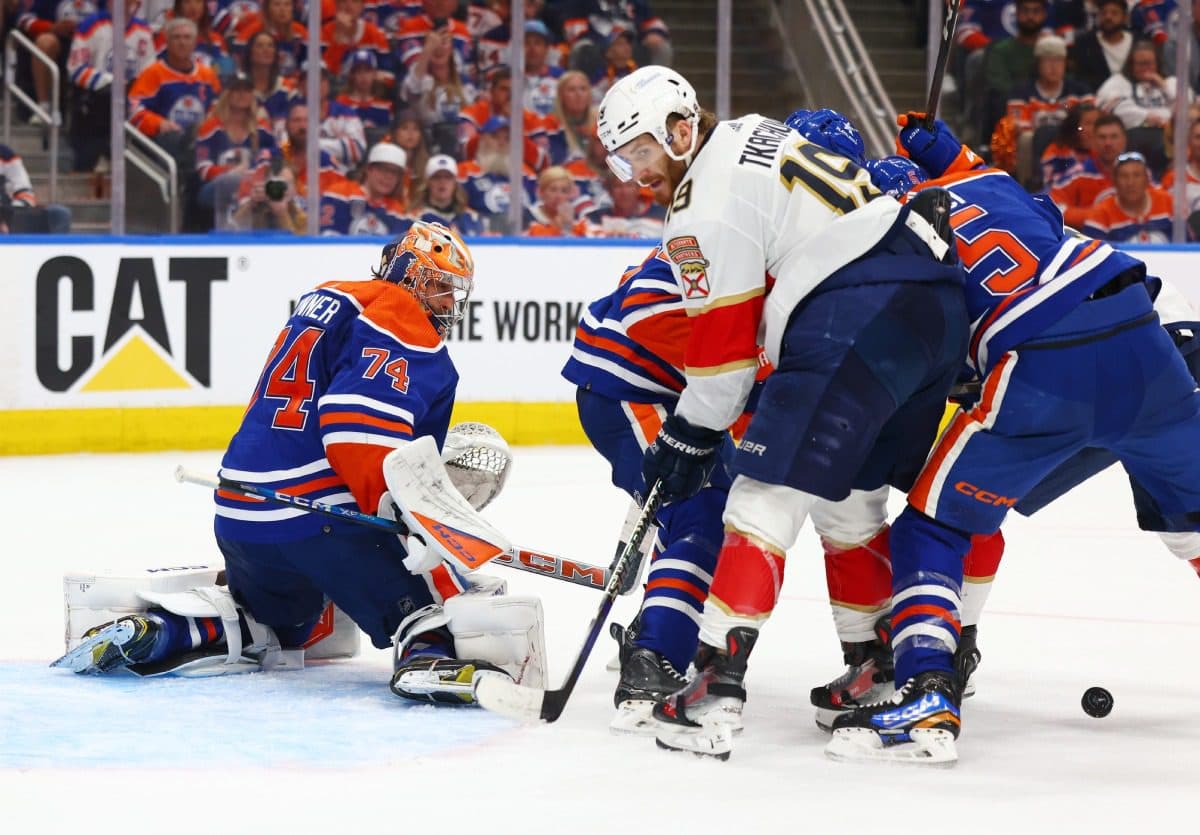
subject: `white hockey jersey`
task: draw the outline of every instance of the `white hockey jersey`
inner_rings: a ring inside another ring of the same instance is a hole
[[[780,343],[791,312],[824,278],[869,251],[895,223],[902,207],[892,198],[883,195],[872,185],[868,173],[845,158],[807,141],[785,125],[756,114],[717,124],[696,154],[686,176],[676,189],[662,238],[693,326],[685,357],[686,386],[675,411],[694,425],[725,429],[742,413],[758,367],[758,345],[764,345],[770,360],[778,365]],[[925,220],[910,214],[906,223],[940,256],[947,248]]]

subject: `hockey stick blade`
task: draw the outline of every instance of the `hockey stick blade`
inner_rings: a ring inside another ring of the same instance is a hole
[[[475,698],[479,704],[490,711],[526,722],[543,721],[551,724],[560,717],[582,671],[624,582],[624,578],[662,502],[662,481],[655,483],[649,492],[643,509],[624,549],[612,568],[612,573],[597,612],[590,624],[584,642],[566,679],[559,689],[545,690],[523,686],[510,681],[500,680],[498,676],[480,676],[475,681]]]

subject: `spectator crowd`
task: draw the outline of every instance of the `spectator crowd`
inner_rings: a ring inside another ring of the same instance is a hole
[[[524,0],[523,114],[519,125],[510,124],[514,68],[507,64],[512,38],[510,0],[321,0],[320,56],[308,56],[308,0],[126,0],[125,48],[128,119],[144,136],[171,155],[179,166],[185,231],[269,229],[303,234],[312,208],[306,205],[308,143],[318,145],[319,229],[325,235],[397,235],[417,218],[439,220],[467,235],[519,234],[588,237],[658,237],[664,214],[642,191],[611,178],[596,133],[596,106],[612,83],[643,64],[671,62],[669,30],[645,0]],[[105,174],[108,170],[114,34],[106,0],[6,0],[6,25],[17,27],[64,70],[65,120],[76,171]],[[17,79],[48,112],[53,80],[47,68],[22,56]],[[518,175],[508,169],[511,131],[518,129],[524,163]],[[511,228],[509,208],[513,199],[522,201],[522,228]],[[306,101],[309,73],[319,74],[317,102]],[[309,107],[317,108],[318,136],[308,137]],[[32,190],[25,188],[19,200],[32,201]]]
[[[1187,80],[1179,81],[1174,76],[1179,25],[1176,0],[964,0],[953,63],[962,107],[964,137],[995,165],[1017,176],[1030,191],[1045,191],[1063,212],[1067,223],[1092,235],[1112,241],[1163,243],[1171,241],[1174,178],[1170,159],[1176,130],[1188,131],[1187,204],[1189,239],[1200,240],[1200,79],[1200,0],[1192,0],[1192,59]],[[1180,95],[1188,102],[1188,124],[1174,125],[1174,112]]]

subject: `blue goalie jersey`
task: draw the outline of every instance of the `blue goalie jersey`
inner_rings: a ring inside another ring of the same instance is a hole
[[[420,303],[404,288],[384,280],[329,282],[302,296],[271,350],[241,424],[222,460],[221,475],[234,481],[249,482],[291,495],[375,513],[386,487],[380,466],[387,453],[416,437],[431,435],[441,448],[448,427],[458,376],[445,346]],[[346,525],[330,518],[224,491],[217,491],[215,531],[223,539],[247,542],[287,542],[314,536],[326,525]]]

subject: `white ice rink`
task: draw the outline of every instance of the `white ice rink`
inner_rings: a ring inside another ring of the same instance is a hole
[[[615,645],[604,637],[559,723],[526,728],[478,710],[409,706],[387,689],[390,657],[382,651],[297,672],[198,680],[87,678],[45,667],[63,648],[61,577],[65,569],[213,563],[209,493],[171,480],[175,464],[215,471],[218,453],[0,458],[4,592],[0,608],[0,833],[366,833],[573,833],[946,832],[1196,832],[1200,735],[1193,711],[1200,709],[1200,579],[1137,528],[1123,475],[1111,470],[1030,521],[1014,516],[1005,528],[1009,547],[980,630],[979,694],[965,705],[959,764],[948,770],[833,763],[821,754],[825,736],[813,725],[807,691],[840,671],[841,660],[826,602],[820,549],[810,530],[790,555],[784,595],[752,658],[745,730],[727,764],[657,751],[652,740],[608,734],[614,676],[603,668]],[[519,543],[606,565],[626,507],[597,455],[581,448],[519,448],[510,486],[486,514]],[[514,590],[540,594],[545,602],[551,680],[561,682],[597,603],[596,592],[499,568]],[[1095,683],[1112,690],[1116,707],[1107,719],[1090,719],[1080,708],[1081,693]],[[627,623],[637,600],[621,598],[615,617]]]

